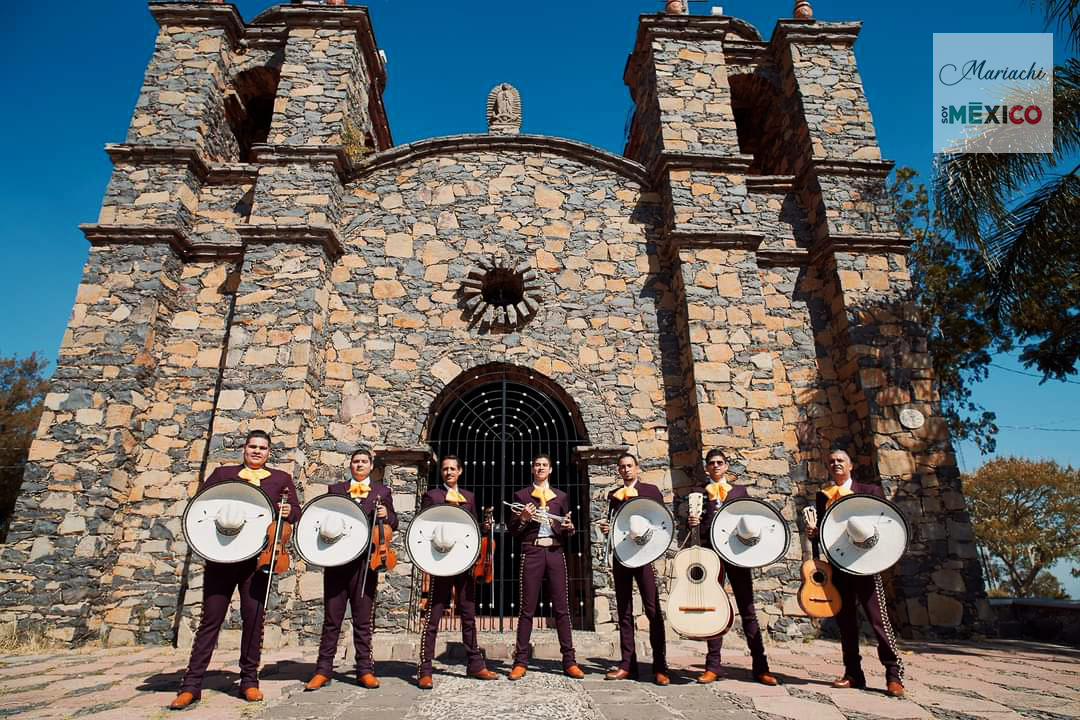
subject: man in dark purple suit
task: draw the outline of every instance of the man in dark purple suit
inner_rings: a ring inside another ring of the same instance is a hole
[[[633,582],[637,582],[645,614],[649,622],[653,664],[654,682],[659,685],[668,685],[670,681],[666,664],[666,644],[664,620],[661,612],[655,571],[652,563],[637,568],[629,568],[621,564],[617,558],[613,558],[612,567],[620,638],[621,660],[619,665],[605,675],[605,680],[619,680],[631,677],[637,678],[639,673],[634,636],[633,597]],[[655,485],[639,482],[639,468],[636,457],[629,453],[623,453],[617,460],[618,471],[623,483],[622,487],[613,490],[608,494],[609,510],[608,516],[612,517],[624,503],[636,497],[647,498],[664,504],[663,495]],[[609,522],[600,523],[601,530],[606,536],[610,530]]]
[[[211,658],[234,591],[239,589],[242,629],[240,662],[241,678],[240,688],[242,696],[251,703],[264,699],[259,687],[258,677],[265,610],[262,606],[269,574],[256,569],[257,557],[240,562],[225,564],[207,561],[205,566],[201,620],[195,636],[188,666],[178,694],[168,708],[176,710],[183,709],[200,699],[202,682]],[[281,493],[286,490],[290,509],[288,522],[293,523],[300,517],[300,506],[292,477],[286,472],[265,468],[270,452],[270,435],[263,430],[253,430],[246,436],[241,465],[217,467],[203,483],[200,489],[231,480],[242,480],[259,486],[273,501],[276,510]]]
[[[364,552],[350,563],[324,569],[324,618],[315,674],[304,688],[308,691],[317,690],[329,682],[333,669],[333,662],[347,606],[351,606],[357,677],[359,684],[368,689],[379,688],[379,682],[374,673],[371,645],[378,574],[369,567],[369,551]],[[387,486],[371,480],[369,476],[373,468],[374,454],[370,448],[362,446],[353,451],[350,461],[351,481],[331,484],[328,489],[329,493],[352,497],[362,508],[374,527],[377,520],[381,520],[393,530],[398,529],[398,518],[394,509],[391,491]]]
[[[770,673],[762,636],[756,613],[751,569],[739,567],[722,560],[725,574],[729,580],[741,620],[746,641],[752,657],[752,675],[757,682],[767,685],[778,685],[778,680]],[[734,486],[727,481],[728,459],[721,449],[713,449],[707,453],[705,463],[706,474],[711,482],[697,490],[706,495],[701,518],[691,516],[687,522],[691,528],[701,525],[701,545],[711,548],[711,525],[717,511],[726,501],[749,496],[745,486]],[[704,673],[697,678],[699,683],[711,683],[721,676],[721,656],[723,636],[717,636],[707,640],[707,653]]]
[[[576,662],[569,610],[567,569],[564,546],[574,531],[568,497],[565,492],[550,487],[549,481],[552,469],[550,456],[541,453],[533,459],[531,467],[534,483],[514,493],[514,501],[525,507],[521,513],[512,516],[508,524],[510,531],[521,543],[521,560],[519,590],[519,607],[514,664],[508,679],[518,680],[525,676],[533,622],[541,587],[546,579],[555,617],[564,673],[579,680],[585,675]],[[564,517],[560,524],[547,517],[546,513]]]
[[[841,608],[835,617],[840,631],[845,674],[834,681],[833,686],[839,688],[866,688],[866,679],[861,668],[861,658],[859,650],[859,628],[857,607],[861,606],[877,638],[879,659],[886,671],[886,694],[900,698],[904,695],[903,678],[904,668],[897,649],[894,632],[886,608],[886,599],[880,575],[859,576],[846,573],[840,568],[835,568],[831,578],[841,597]],[[881,486],[854,482],[851,475],[852,461],[845,450],[834,450],[828,456],[827,465],[832,483],[816,493],[815,502],[819,520],[823,518],[828,507],[843,497],[852,494],[865,494],[885,498]],[[817,548],[819,540],[817,527],[807,533]]]
[[[471,568],[453,577],[431,577],[431,596],[427,611],[417,675],[418,686],[422,689],[432,689],[432,661],[436,644],[439,623],[450,603],[451,590],[454,594],[456,609],[461,622],[462,638],[467,654],[467,672],[469,676],[483,680],[494,680],[498,675],[486,668],[484,658],[480,651],[477,640],[474,596],[476,583]],[[464,509],[475,517],[481,528],[481,532],[486,535],[491,528],[490,521],[485,522],[476,504],[474,494],[459,487],[458,483],[462,470],[460,459],[449,454],[441,459],[440,468],[443,486],[427,490],[421,501],[421,510],[436,505],[451,504]]]

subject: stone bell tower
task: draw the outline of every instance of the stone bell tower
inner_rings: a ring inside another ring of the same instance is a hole
[[[861,24],[816,22],[808,2],[799,2],[793,18],[778,21],[767,43],[750,24],[728,16],[687,16],[683,3],[669,3],[668,14],[643,16],[624,77],[636,107],[624,154],[643,164],[664,198],[666,243],[662,243],[675,288],[684,409],[671,431],[673,464],[692,479],[706,448],[720,446],[735,451],[756,494],[779,504],[794,526],[798,508],[808,503],[825,475],[822,457],[833,444],[848,448],[863,481],[881,483],[911,523],[912,544],[894,574],[899,620],[911,634],[959,632],[985,621],[988,613],[969,520],[918,317],[912,303],[905,255],[910,241],[898,234],[884,183],[894,163],[882,160],[853,49]],[[756,584],[772,631],[785,634],[805,623],[794,597],[801,555],[795,542],[786,571],[772,570]]]
[[[0,585],[5,615],[29,624],[47,617],[50,637],[75,642],[107,629],[110,642],[163,642],[187,630],[179,624],[176,605],[195,601],[183,586],[202,582],[180,532],[180,511],[207,467],[236,458],[236,436],[255,426],[270,430],[279,459],[291,456],[291,472],[303,483],[314,392],[324,370],[315,348],[324,332],[332,261],[340,255],[342,178],[352,158],[392,145],[381,98],[387,75],[365,8],[303,3],[273,7],[246,25],[233,6],[215,2],[151,2],[148,7],[160,28],[125,142],[106,147],[114,167],[97,223],[81,226],[91,246],[8,540],[0,555]]]

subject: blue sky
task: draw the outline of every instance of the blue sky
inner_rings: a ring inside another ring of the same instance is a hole
[[[0,355],[39,353],[53,360],[60,344],[88,248],[76,225],[95,221],[110,170],[103,144],[123,141],[157,30],[143,0],[57,0],[10,4],[0,34],[0,94],[7,109],[0,117],[0,132],[7,142],[0,187],[4,210],[0,214]],[[568,137],[621,154],[630,99],[622,80],[623,67],[634,40],[638,14],[659,11],[660,0],[430,1],[372,0],[368,3],[378,43],[387,52],[389,76],[385,102],[396,144],[442,135],[485,131],[484,105],[488,91],[500,81],[514,84],[522,94],[523,132]],[[931,45],[933,32],[1043,32],[1043,23],[1026,0],[910,0],[904,3],[812,0],[818,20],[864,22],[855,51],[885,158],[929,174],[932,132]],[[998,368],[976,390],[976,400],[999,415],[999,452],[1080,465],[1080,382],[1049,382]],[[778,17],[791,15],[792,0],[721,3],[692,3],[692,13],[703,14],[714,4],[754,25],[768,39]],[[985,462],[973,445],[960,444],[961,468],[970,472]],[[273,4],[266,0],[243,0],[236,5],[247,20]],[[1012,357],[995,361],[1009,370],[1026,372]],[[1064,43],[1055,38],[1055,58],[1064,58]],[[1080,597],[1080,581],[1070,581],[1073,595]]]

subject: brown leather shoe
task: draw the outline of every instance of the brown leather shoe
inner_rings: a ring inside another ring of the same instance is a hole
[[[526,674],[526,666],[522,665],[515,665],[512,669],[508,676],[509,680],[514,681],[522,679]]]
[[[657,672],[654,679],[655,684],[659,686],[666,686],[670,684],[670,680],[669,676],[665,673]]]
[[[846,675],[845,675],[833,681],[832,687],[844,689],[861,689],[865,688],[865,680],[861,681],[857,681]]]
[[[754,676],[756,682],[769,686],[776,686],[780,684],[777,678],[769,673],[759,673]]]
[[[433,683],[432,676],[428,675],[423,675],[418,678],[417,683],[418,688],[426,690],[431,690],[433,687]]]
[[[696,682],[703,684],[708,684],[714,682],[719,679],[719,675],[711,671],[706,671],[696,678]]]
[[[330,683],[329,677],[320,673],[316,673],[305,686],[305,691],[315,691]]]
[[[199,700],[193,693],[185,691],[179,693],[170,704],[168,707],[171,710],[181,710],[186,708]]]
[[[248,687],[243,690],[242,695],[247,702],[259,702],[263,700],[264,696],[260,689],[256,687]]]
[[[380,685],[378,679],[371,673],[365,673],[359,676],[358,681],[361,686],[367,689],[377,689]]]
[[[631,677],[631,673],[627,670],[618,667],[606,673],[604,677],[605,680],[623,680]]]
[[[486,681],[498,679],[498,675],[494,672],[486,668],[475,672],[469,672],[467,676],[477,679]]]
[[[564,669],[564,674],[574,679],[582,679],[585,677],[585,673],[581,670],[579,666],[575,664],[568,667]]]
[[[887,684],[886,692],[887,696],[899,698],[903,697],[905,692],[904,687],[902,684],[896,681],[889,681]]]

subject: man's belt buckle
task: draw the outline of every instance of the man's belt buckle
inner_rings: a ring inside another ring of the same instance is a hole
[[[541,547],[550,547],[554,545],[554,539],[549,537],[539,538],[534,541],[534,545]]]

